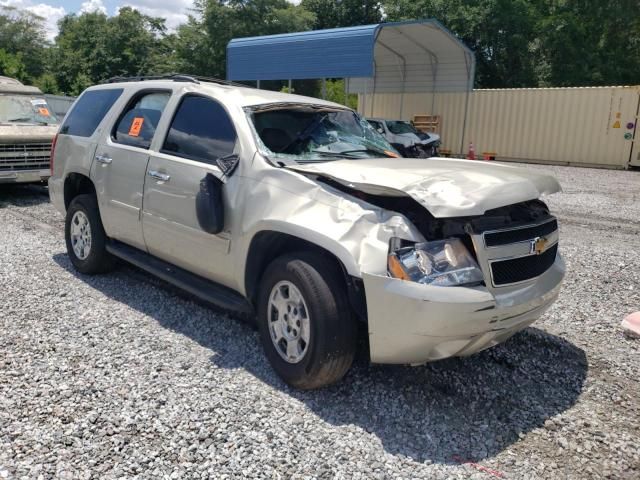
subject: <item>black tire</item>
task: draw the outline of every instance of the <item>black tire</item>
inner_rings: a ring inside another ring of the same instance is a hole
[[[105,273],[113,269],[115,262],[115,258],[107,252],[106,247],[108,239],[106,235],[101,221],[98,204],[94,195],[84,194],[75,197],[71,202],[66,212],[65,231],[65,240],[69,257],[76,270],[85,274],[90,274]],[[82,212],[87,217],[90,228],[91,243],[87,257],[83,259],[78,257],[75,252],[72,244],[71,235],[71,224],[76,212]]]
[[[258,323],[261,339],[266,355],[277,374],[288,384],[298,389],[313,389],[323,387],[339,381],[351,367],[355,355],[357,343],[357,323],[350,309],[344,279],[340,270],[334,263],[324,256],[309,252],[300,252],[279,257],[268,266],[261,280],[257,303]],[[268,315],[270,307],[270,296],[275,286],[281,281],[288,281],[295,285],[302,295],[308,309],[310,329],[310,339],[304,356],[296,363],[290,363],[282,358],[271,337]]]

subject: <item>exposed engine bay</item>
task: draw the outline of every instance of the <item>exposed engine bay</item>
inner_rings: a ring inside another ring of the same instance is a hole
[[[498,208],[486,211],[482,216],[476,216],[445,218],[436,218],[424,207],[415,200],[408,196],[400,197],[369,194],[347,186],[331,179],[319,176],[316,180],[378,207],[397,212],[407,217],[428,241],[454,237],[458,237],[466,244],[470,245],[469,235],[476,234],[491,230],[499,230],[507,227],[511,228],[541,222],[552,217],[546,204],[540,200],[532,200]]]

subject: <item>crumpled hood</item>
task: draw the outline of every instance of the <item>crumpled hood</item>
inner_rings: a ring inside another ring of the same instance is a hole
[[[341,160],[305,165],[298,165],[286,167],[301,173],[320,175],[369,194],[391,196],[408,195],[424,206],[433,216],[438,218],[481,215],[492,209],[538,198],[543,195],[561,191],[560,185],[554,177],[530,170],[492,162],[440,158],[424,159],[408,159],[382,158],[359,160]]]

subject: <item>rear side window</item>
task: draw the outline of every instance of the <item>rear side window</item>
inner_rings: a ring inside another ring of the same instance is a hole
[[[80,97],[61,127],[60,133],[65,134],[84,137],[90,137],[94,132],[106,114],[123,92],[123,89],[89,90]]]
[[[236,143],[236,132],[232,121],[223,106],[214,100],[200,96],[190,95],[184,97],[176,112],[163,147],[163,152],[208,163],[214,163],[216,159],[232,154]]]
[[[113,140],[118,143],[147,149],[149,148],[164,109],[171,95],[171,92],[153,92],[151,93],[146,93],[134,99],[127,107],[117,123],[113,133]]]

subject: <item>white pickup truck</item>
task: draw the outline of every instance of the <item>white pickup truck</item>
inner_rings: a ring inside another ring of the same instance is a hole
[[[469,355],[502,342],[539,318],[557,297],[565,270],[558,248],[558,223],[540,197],[561,189],[556,179],[538,172],[499,164],[450,159],[400,159],[392,148],[366,121],[344,106],[316,99],[252,89],[217,81],[173,75],[166,78],[124,79],[89,88],[75,103],[61,127],[54,148],[53,175],[49,181],[51,201],[66,217],[66,243],[71,262],[81,273],[108,272],[117,256],[224,308],[256,315],[266,356],[282,379],[298,388],[317,388],[342,379],[354,360],[359,330],[367,333],[372,363],[418,364],[452,356]]]

